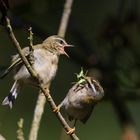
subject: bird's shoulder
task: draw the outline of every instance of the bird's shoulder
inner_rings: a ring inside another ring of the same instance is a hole
[[[29,54],[29,47],[26,47],[22,49],[22,52],[24,56],[30,55]],[[13,62],[21,57],[19,57],[19,54],[18,54],[14,54],[16,55],[12,55],[12,62]]]
[[[22,53],[24,56],[28,56],[30,51],[29,52],[29,47],[27,47],[29,46],[25,47],[22,49]],[[12,62],[20,58],[19,54],[14,54],[16,55],[12,55]],[[34,45],[33,48],[33,49],[37,49],[36,50],[41,48],[41,44],[36,44],[38,45]]]

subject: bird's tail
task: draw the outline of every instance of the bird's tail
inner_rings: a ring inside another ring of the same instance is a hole
[[[13,104],[15,100],[16,99],[20,89],[20,85],[18,81],[15,81],[12,87],[8,96],[6,97],[5,98],[2,103],[2,105],[9,105],[10,109],[12,109]]]
[[[14,67],[22,62],[20,58],[17,59],[13,61],[15,62],[12,62],[12,63],[8,68],[3,71],[5,72],[0,73],[0,79],[3,79],[6,75],[10,74],[9,73]]]

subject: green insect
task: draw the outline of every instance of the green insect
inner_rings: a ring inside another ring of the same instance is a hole
[[[86,83],[86,79],[85,78],[87,73],[87,71],[85,75],[84,72],[82,68],[81,69],[81,70],[79,74],[76,74],[77,78],[77,82],[75,82],[79,85],[82,85],[85,81]]]

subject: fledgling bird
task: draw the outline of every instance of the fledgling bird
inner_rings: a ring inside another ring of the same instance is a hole
[[[45,85],[49,84],[54,77],[55,77],[58,65],[59,56],[62,54],[64,54],[68,56],[64,49],[66,47],[71,47],[72,45],[67,44],[65,40],[62,38],[56,35],[53,35],[44,40],[42,44],[38,44],[33,46],[33,51],[32,56],[33,61],[32,66],[39,76],[41,80],[41,84],[44,85]],[[32,86],[37,86],[38,83],[32,78],[25,66],[22,62],[21,58],[20,58],[19,54],[17,54],[13,56],[11,65],[0,77],[1,78],[5,77],[13,68],[14,72],[14,79],[15,81],[12,87],[8,96],[3,100],[2,105],[9,105],[10,108],[12,108],[14,102],[17,97],[18,93],[19,93],[22,86],[22,85],[27,84],[34,85]],[[24,55],[28,58],[30,55],[29,47],[25,47],[22,51]]]
[[[60,108],[63,107],[67,114],[70,121],[73,120],[75,120],[74,127],[76,123],[76,120],[80,120],[81,122],[86,123],[86,122],[89,118],[92,112],[94,107],[97,103],[99,101],[103,98],[104,94],[104,91],[100,84],[95,80],[91,77],[88,77],[83,74],[83,72],[82,70],[78,76],[77,75],[78,81],[78,82],[74,84],[70,90],[69,89],[68,93],[62,102],[58,106],[56,111],[59,111]],[[74,133],[72,132],[76,129],[72,129],[69,133]]]

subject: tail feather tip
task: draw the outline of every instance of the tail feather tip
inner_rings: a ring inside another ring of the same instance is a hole
[[[12,109],[13,104],[11,100],[9,100],[8,96],[3,100],[2,105],[9,105],[10,109]]]

